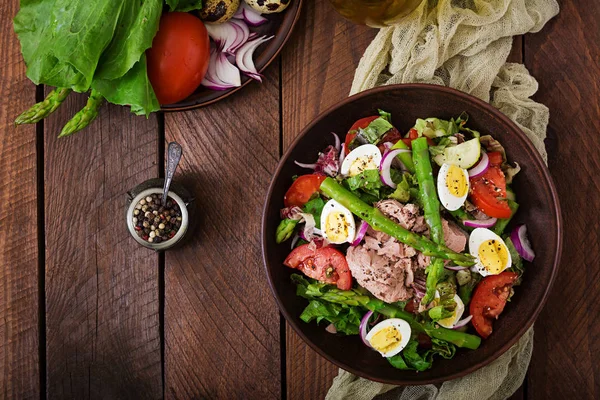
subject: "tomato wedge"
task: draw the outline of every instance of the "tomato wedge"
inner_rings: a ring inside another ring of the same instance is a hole
[[[352,125],[347,134],[345,140],[344,144],[345,150],[345,154],[349,154],[349,146],[352,141],[356,136],[356,132],[359,128],[362,129],[366,128],[371,122],[380,116],[369,116],[371,117],[366,117],[358,120]]]
[[[500,274],[487,276],[477,286],[470,304],[470,313],[472,316],[472,323],[478,334],[484,339],[489,337],[492,332],[492,323],[503,311],[511,289],[519,274],[511,272],[503,272]]]
[[[498,152],[489,152],[487,154],[491,165],[500,166],[503,162],[503,158],[502,153]]]
[[[510,208],[506,199],[506,181],[505,176],[499,166],[491,165],[483,175],[476,178],[470,179],[470,192],[469,197],[473,204],[481,211],[490,217],[499,218],[510,218],[511,214]]]
[[[352,286],[352,276],[345,257],[341,252],[331,247],[324,247],[317,249],[312,248],[310,244],[304,244],[294,249],[287,257],[284,262],[286,266],[300,270],[308,277],[330,284],[335,284],[340,290],[350,290]]]
[[[314,194],[318,192],[321,184],[326,177],[321,175],[311,174],[300,176],[295,180],[284,196],[284,203],[286,207],[296,206],[301,207],[309,201]]]

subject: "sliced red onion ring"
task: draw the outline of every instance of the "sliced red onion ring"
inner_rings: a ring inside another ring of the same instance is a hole
[[[340,150],[341,144],[341,142],[339,136],[334,132],[331,132],[335,139],[335,147],[339,153]]]
[[[514,228],[510,236],[511,240],[520,256],[524,259],[530,262],[534,260],[535,254],[527,237],[527,231],[526,226],[523,224]]]
[[[469,315],[469,316],[457,322],[452,328],[453,329],[458,329],[468,324],[471,320],[472,319],[472,315]]]
[[[314,170],[316,168],[317,164],[315,163],[313,164],[301,163],[297,161],[294,161],[295,164],[303,168],[311,169]]]
[[[489,158],[486,153],[487,152],[482,152],[479,162],[472,168],[468,171],[469,177],[472,178],[476,178],[482,175],[486,172],[490,165]]]
[[[232,86],[237,87],[241,86],[241,80],[240,73],[239,69],[228,60],[226,53],[222,52],[217,57],[216,65],[215,69],[216,75],[221,81]]]
[[[392,163],[398,154],[402,153],[411,152],[407,149],[396,149],[385,152],[382,158],[379,169],[380,170],[381,180],[384,184],[393,188],[395,188],[398,186],[392,181],[391,174],[391,167]]]
[[[368,311],[363,317],[359,326],[360,335],[361,339],[365,345],[371,348],[373,347],[370,344],[366,339],[367,333],[367,328],[368,322],[370,318],[373,314],[373,311]]]
[[[216,70],[218,58],[218,51],[213,47],[211,49],[208,70],[202,82],[202,85],[210,89],[215,90],[227,90],[236,86],[231,83],[222,81],[217,75]]]
[[[238,41],[241,34],[239,28],[228,22],[220,24],[205,24],[208,33],[210,38],[212,38],[219,50],[230,53],[232,45]]]
[[[236,50],[236,63],[240,70],[245,74],[251,78],[262,82],[262,75],[257,72],[252,56],[253,58],[254,51],[263,43],[273,38],[274,36],[268,37],[264,36],[248,41]]]
[[[248,26],[243,21],[232,19],[229,23],[233,25],[237,32],[237,36],[228,51],[227,50],[228,54],[234,55],[237,50],[244,44],[248,41],[250,33]]]
[[[339,159],[339,163],[340,167],[346,155],[346,146],[342,144]]]
[[[363,220],[355,237],[355,238],[351,244],[351,246],[355,246],[359,245],[362,241],[366,233],[369,226],[367,222]]]
[[[470,267],[462,266],[445,266],[445,270],[446,269],[454,271],[459,271],[464,270],[469,268]]]
[[[291,244],[291,249],[295,249],[294,248],[296,244],[300,238],[300,235],[297,233],[296,233],[293,238]]]
[[[262,16],[262,15],[242,1],[237,13],[241,11],[242,17],[247,24],[251,26],[256,27],[262,25],[268,21],[268,19]],[[235,14],[234,17],[235,19]]]
[[[243,13],[244,7],[242,7],[242,5],[240,5],[235,13],[232,18],[237,19],[243,19]],[[243,2],[241,3],[243,4]]]
[[[496,223],[497,222],[497,218],[488,218],[490,219],[480,220],[464,220],[463,223],[465,226],[475,228],[489,228],[493,227]]]

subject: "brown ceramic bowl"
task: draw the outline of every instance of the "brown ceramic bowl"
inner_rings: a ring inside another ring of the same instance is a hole
[[[264,210],[262,229],[263,239],[263,256],[269,283],[281,311],[294,330],[318,353],[341,368],[368,379],[397,385],[411,385],[441,382],[462,376],[488,364],[510,348],[531,326],[545,303],[559,264],[562,242],[561,213],[556,191],[548,170],[536,150],[520,129],[504,115],[487,103],[461,92],[441,86],[411,84],[376,88],[345,99],[322,114],[303,130],[280,161],[270,186]],[[343,140],[346,131],[357,119],[376,114],[378,108],[391,112],[394,126],[405,132],[413,125],[416,118],[435,117],[449,119],[466,111],[469,115],[469,126],[484,133],[490,133],[504,145],[511,161],[517,161],[522,167],[521,173],[516,177],[513,185],[521,207],[511,227],[516,223],[526,223],[536,257],[533,263],[527,265],[523,284],[516,289],[516,293],[499,320],[494,323],[494,332],[476,351],[460,350],[452,360],[437,359],[430,370],[420,373],[395,369],[377,353],[364,346],[358,336],[338,336],[326,332],[323,325],[303,323],[298,317],[308,302],[297,296],[289,275],[296,271],[283,266],[282,262],[290,251],[290,242],[279,245],[275,243],[275,231],[280,220],[279,209],[283,207],[283,197],[292,181],[292,176],[307,172],[294,164],[294,160],[309,161],[316,158],[318,152],[332,143],[330,132],[338,132]]]
[[[263,15],[269,20],[264,24],[256,28],[250,27],[251,31],[259,34],[260,36],[265,35],[269,36],[274,35],[274,38],[259,47],[254,54],[255,66],[261,74],[277,56],[289,38],[300,15],[303,0],[291,0],[291,4],[286,9],[280,13],[268,14]],[[182,111],[199,108],[214,103],[231,95],[249,84],[262,84],[253,80],[242,74],[242,81],[241,86],[227,90],[219,91],[209,89],[199,86],[194,93],[185,99],[176,103],[165,105],[161,105],[161,110],[167,112]]]

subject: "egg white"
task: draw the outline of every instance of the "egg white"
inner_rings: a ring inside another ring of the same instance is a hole
[[[476,260],[474,267],[482,276],[495,275],[511,267],[512,263],[511,255],[505,243],[502,238],[490,230],[485,228],[476,228],[471,233],[469,237],[469,252]],[[489,240],[495,240],[501,244],[505,249],[507,253],[507,261],[500,272],[494,273],[490,272],[482,262],[479,257],[479,249],[482,243],[483,243]]]
[[[381,330],[388,327],[393,326],[400,332],[401,338],[400,345],[393,349],[388,352],[378,352],[384,357],[388,358],[393,356],[401,352],[405,348],[409,341],[411,336],[411,328],[409,324],[405,321],[401,319],[397,318],[389,318],[377,324],[370,330],[366,336],[366,340],[371,344],[371,340],[376,333]]]
[[[441,326],[450,329],[456,325],[460,321],[465,310],[465,306],[463,302],[459,296],[455,294],[454,299],[456,303],[456,308],[452,317],[445,319],[436,321]],[[436,299],[440,298],[439,294],[436,290]]]
[[[458,210],[465,202],[469,192],[469,176],[467,170],[460,168],[467,184],[467,189],[462,197],[458,197],[452,194],[446,184],[446,179],[451,165],[444,163],[441,167],[437,179],[437,189],[439,198],[441,203],[447,210],[452,211]]]
[[[340,171],[343,176],[354,176],[365,170],[372,169],[378,169],[381,163],[382,157],[381,153],[378,147],[372,144],[366,144],[358,147],[349,153],[343,160]],[[351,171],[353,164],[357,161],[362,161],[366,165],[359,172]]]
[[[340,244],[353,241],[355,237],[355,233],[356,229],[354,217],[350,210],[345,207],[335,200],[331,199],[324,206],[321,215],[320,222],[322,235],[330,242],[336,244]],[[347,230],[347,235],[342,241],[333,239],[332,237],[327,235],[327,220],[329,215],[334,212],[338,212],[344,215],[344,224]]]

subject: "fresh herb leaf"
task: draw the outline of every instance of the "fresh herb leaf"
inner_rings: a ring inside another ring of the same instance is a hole
[[[390,122],[386,119],[382,117],[378,117],[370,123],[367,127],[363,129],[359,128],[358,131],[357,136],[361,136],[368,143],[374,144],[378,144],[381,139],[386,132],[393,128]]]
[[[315,226],[320,227],[320,220],[321,214],[325,204],[324,200],[320,197],[317,197],[307,202],[304,206],[302,210],[306,213],[312,214],[315,220]]]

